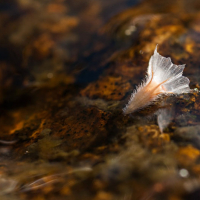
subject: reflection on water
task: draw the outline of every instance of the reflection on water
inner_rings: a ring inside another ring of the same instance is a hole
[[[0,101],[1,105],[0,120],[1,131],[0,138],[0,199],[49,199],[118,200],[170,200],[174,199],[195,200],[199,199],[200,183],[199,177],[200,173],[200,124],[199,71],[200,61],[199,57],[200,37],[200,4],[198,0],[141,1],[117,0],[106,1],[98,0],[73,1],[57,0],[52,1],[14,0],[0,2]],[[184,94],[160,99],[152,105],[133,114],[124,116],[122,110],[133,90],[141,81],[145,75],[148,61],[154,50],[156,44],[159,44],[159,53],[164,56],[172,58],[172,62],[178,64],[187,63],[183,74],[190,79],[190,88],[197,90],[190,94]]]
[[[51,176],[46,176],[36,180],[31,183],[26,184],[21,187],[20,190],[20,191],[25,192],[30,191],[37,190],[46,186],[53,183],[57,182],[61,182],[64,180],[62,180],[65,176],[71,174],[80,173],[89,172],[93,170],[89,167],[84,167],[82,168],[74,169],[66,173],[50,175]]]

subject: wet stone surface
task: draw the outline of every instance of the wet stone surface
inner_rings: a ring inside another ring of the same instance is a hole
[[[158,0],[146,1],[112,0],[108,2],[98,0],[74,1],[56,0],[52,1],[14,0],[0,2],[0,74],[0,189],[0,199],[25,200],[61,199],[80,200],[193,200],[198,200],[200,192],[200,100],[199,92],[200,74],[200,4],[198,0],[171,0],[163,2]],[[136,85],[140,84],[145,75],[149,59],[158,43],[158,53],[166,57],[171,57],[174,64],[187,64],[183,74],[190,79],[190,87],[195,90],[190,94],[161,98],[152,105],[133,114],[124,116],[122,111]]]

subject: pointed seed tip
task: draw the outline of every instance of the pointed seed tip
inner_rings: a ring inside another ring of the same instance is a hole
[[[156,53],[158,53],[157,50],[158,44],[157,44],[154,51],[154,55]]]

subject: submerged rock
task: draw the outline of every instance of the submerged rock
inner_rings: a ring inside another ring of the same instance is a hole
[[[172,58],[172,62],[177,64],[186,63],[184,74],[190,79],[190,87],[199,89],[200,78],[199,74],[200,66],[199,52],[200,42],[200,2],[196,0],[143,1],[131,7],[137,1],[119,0],[104,1],[76,0],[62,1],[58,0],[53,1],[15,0],[0,3],[0,24],[1,28],[0,37],[0,65],[1,77],[0,98],[1,108],[0,121],[2,141],[16,141],[1,143],[0,170],[2,177],[2,190],[9,192],[0,194],[1,199],[39,199],[102,200],[122,199],[127,200],[190,199],[195,200],[199,187],[200,168],[199,164],[200,158],[199,144],[200,130],[200,97],[198,91],[192,94],[173,97],[172,113],[163,112],[156,123],[155,111],[167,108],[161,103],[166,99],[159,99],[156,104],[138,112],[131,116],[122,114],[123,105],[128,101],[132,91],[141,81],[145,75],[148,61],[158,43],[160,55]],[[12,188],[12,180],[16,180],[17,185]]]

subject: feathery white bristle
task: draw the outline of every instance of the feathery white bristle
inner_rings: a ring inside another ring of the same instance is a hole
[[[129,114],[150,104],[163,94],[171,95],[172,94],[176,94],[187,93],[191,92],[189,85],[190,80],[186,77],[182,76],[185,65],[176,65],[171,62],[171,58],[166,58],[160,55],[157,51],[157,45],[154,52],[154,55],[151,56],[149,63],[147,71],[147,76],[139,87],[133,92],[129,101],[125,108],[123,110],[124,114]]]

